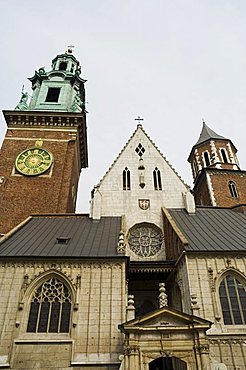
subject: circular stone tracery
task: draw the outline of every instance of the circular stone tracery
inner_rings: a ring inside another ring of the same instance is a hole
[[[163,240],[162,232],[158,227],[152,224],[142,223],[143,224],[138,224],[134,226],[129,230],[128,239],[128,243],[131,251],[132,251],[137,255],[143,257],[150,257],[156,255],[160,251]]]

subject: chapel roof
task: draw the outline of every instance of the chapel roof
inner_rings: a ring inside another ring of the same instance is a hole
[[[53,257],[57,258],[61,257],[65,258],[88,257],[92,258],[109,257],[122,257],[117,252],[117,246],[119,235],[121,228],[121,217],[103,217],[99,220],[93,220],[87,215],[74,215],[54,215],[32,216],[18,228],[5,236],[0,242],[0,257],[41,257],[49,258]]]
[[[188,242],[184,250],[197,252],[206,251],[216,252],[231,251],[246,251],[246,246],[245,242],[246,238],[246,213],[237,212],[232,209],[226,208],[198,207],[195,213],[189,214],[185,209],[168,209],[168,211],[175,223]]]

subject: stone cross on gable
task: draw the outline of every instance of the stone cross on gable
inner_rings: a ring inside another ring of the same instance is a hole
[[[141,121],[145,120],[139,116],[133,120],[138,121],[138,125],[141,125]]]

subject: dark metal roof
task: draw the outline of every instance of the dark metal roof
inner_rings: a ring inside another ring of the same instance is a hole
[[[230,139],[228,139],[216,133],[211,129],[207,126],[205,122],[203,122],[203,126],[198,140],[193,146],[190,153],[188,158],[188,162],[191,162],[191,157],[193,152],[196,147],[210,140],[225,140],[231,143],[236,153],[238,151]]]
[[[65,258],[74,257],[122,257],[117,252],[117,246],[119,234],[121,227],[121,217],[103,217],[99,220],[93,220],[86,215],[49,215],[43,216],[33,217],[25,224],[5,240],[0,241],[0,257],[61,257]]]
[[[195,145],[198,145],[208,140],[213,139],[227,140],[226,138],[216,133],[211,129],[207,126],[205,122],[203,122],[203,125],[201,133],[199,138]]]
[[[169,209],[168,211],[175,222],[188,241],[188,245],[185,246],[185,250],[190,251],[246,251],[246,213],[237,212],[231,209],[211,208],[207,208],[197,208],[195,214],[189,214],[183,209]]]

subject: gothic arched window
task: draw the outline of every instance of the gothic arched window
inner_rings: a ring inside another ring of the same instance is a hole
[[[131,189],[130,178],[130,171],[126,166],[125,169],[123,171],[123,190],[129,190]]]
[[[71,307],[71,294],[67,286],[56,277],[53,277],[47,280],[34,291],[31,301],[28,323],[27,328],[27,332],[52,333],[64,333],[69,332]]]
[[[211,165],[210,164],[210,159],[209,154],[206,150],[203,154],[206,167],[207,166]]]
[[[153,172],[153,176],[154,188],[156,190],[162,190],[161,175],[160,171],[156,166]]]
[[[223,315],[224,323],[226,325],[238,325],[246,323],[246,292],[245,287],[235,276],[227,274],[220,284],[219,290],[219,294],[222,311]]]
[[[237,198],[238,196],[237,188],[235,183],[232,181],[229,182],[229,187],[230,193],[233,198]]]
[[[192,166],[194,178],[195,178],[198,172],[198,166],[196,161],[195,159],[192,163]]]
[[[228,159],[226,150],[223,148],[221,149],[220,150],[222,159],[224,163],[228,163]]]

